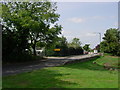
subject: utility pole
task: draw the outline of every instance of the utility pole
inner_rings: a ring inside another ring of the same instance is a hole
[[[101,42],[101,33],[99,33],[100,37],[100,44]]]
[[[93,33],[99,34],[99,42],[100,44],[101,42],[101,33],[99,32],[95,32]],[[101,48],[99,43],[99,45],[100,51],[101,53]]]
[[[100,40],[100,44],[101,42],[101,33],[99,31],[100,38],[99,36]],[[99,43],[100,52],[101,52],[101,48]]]

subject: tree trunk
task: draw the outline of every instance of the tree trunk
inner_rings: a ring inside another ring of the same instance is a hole
[[[32,47],[33,49],[33,53],[36,57],[36,41],[35,41]]]

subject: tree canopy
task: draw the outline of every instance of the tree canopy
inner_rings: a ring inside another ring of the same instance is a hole
[[[50,44],[54,43],[54,40],[59,36],[57,35],[61,33],[61,25],[59,25],[55,22],[59,20],[60,15],[56,13],[57,7],[55,2],[41,1],[43,2],[3,2],[2,5],[3,13],[2,11],[1,23],[3,26],[2,32],[3,36],[3,47],[5,54],[9,48],[9,53],[16,52],[25,52],[25,49],[30,49],[30,47],[33,48],[34,54],[35,56],[36,54],[36,50],[35,50],[37,41],[38,42],[40,42],[41,47],[44,46],[50,46]],[[10,44],[9,45],[9,46],[6,45]]]
[[[90,44],[85,44],[83,47],[84,50],[89,51],[90,49],[89,45],[90,47]]]
[[[101,49],[101,51],[108,53],[112,53],[114,55],[120,55],[120,31],[119,30],[114,28],[111,28],[105,31],[107,32],[105,33],[103,39],[105,40],[103,41],[102,41],[100,45]]]
[[[77,48],[82,46],[80,46],[81,44],[80,39],[78,38],[73,38],[71,43],[68,44],[68,48],[69,47]]]

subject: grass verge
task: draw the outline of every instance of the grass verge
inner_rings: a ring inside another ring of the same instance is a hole
[[[104,69],[103,64],[102,66],[102,61],[106,60],[106,61],[110,59],[111,61],[111,57],[107,56],[103,57],[100,57],[100,58],[85,62],[77,63],[70,64],[57,67],[50,67],[39,70],[37,70],[27,73],[23,73],[16,75],[11,76],[7,76],[3,77],[3,88],[118,88],[118,72],[117,70],[111,71]],[[93,63],[95,61],[99,64],[93,64]],[[116,57],[115,58],[110,62],[114,62]]]

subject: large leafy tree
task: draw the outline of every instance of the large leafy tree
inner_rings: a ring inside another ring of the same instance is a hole
[[[66,37],[62,36],[63,37],[59,37],[55,43],[55,47],[58,48],[62,48],[63,46],[63,48],[66,47],[67,47],[67,41]]]
[[[35,56],[36,54],[36,49],[35,51],[36,45],[36,43],[39,42],[42,44],[40,45],[48,46],[52,43],[53,43],[58,34],[60,34],[61,28],[61,27],[55,22],[59,20],[58,19],[60,15],[55,12],[57,10],[56,3],[52,3],[47,1],[44,1],[40,2],[14,2],[4,3],[2,4],[3,8],[2,20],[3,24],[11,30],[11,32],[14,32],[16,37],[16,41],[19,47],[23,50],[27,49],[25,48],[30,48],[27,46],[31,46],[33,48],[34,54]],[[31,44],[28,44],[28,40],[29,42]],[[53,27],[50,26],[53,24]]]
[[[117,29],[109,28],[111,29],[108,29],[104,35],[104,38],[103,36],[104,41],[103,42],[102,41],[100,45],[101,47],[101,51],[109,53],[112,53],[114,55],[120,55],[120,48],[119,50],[120,46],[120,31]]]
[[[85,44],[83,47],[84,50],[89,51],[90,49],[89,45],[90,47],[90,44]]]
[[[73,38],[71,43],[68,44],[68,48],[69,47],[77,48],[82,46],[80,46],[81,44],[80,39],[78,38]]]
[[[8,44],[12,49],[11,53],[14,52],[24,52],[25,48],[29,47],[28,46],[27,42],[27,38],[29,34],[28,33],[28,28],[22,27],[21,22],[23,19],[19,17],[20,16],[14,13],[14,8],[15,6],[12,7],[12,3],[3,3],[2,6],[2,14],[1,21],[2,27],[3,41],[3,50],[5,46],[4,45],[5,44],[7,45]],[[12,47],[10,46],[14,45],[14,47]],[[10,48],[7,49],[11,50]]]
[[[81,43],[79,38],[74,38],[73,37],[72,42],[68,43],[68,46],[69,50],[68,48],[69,55],[76,55],[83,54],[83,50],[81,46]]]

